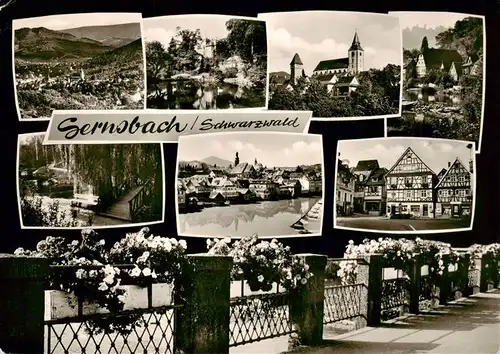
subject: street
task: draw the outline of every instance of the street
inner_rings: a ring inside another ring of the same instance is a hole
[[[388,219],[383,216],[378,217],[336,217],[336,227],[344,227],[360,229],[375,230],[406,231],[420,231],[431,230],[454,229],[468,228],[471,224],[471,219],[466,218],[454,219]]]

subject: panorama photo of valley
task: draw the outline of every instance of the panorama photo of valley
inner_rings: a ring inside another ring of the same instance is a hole
[[[20,119],[29,119],[50,118],[53,110],[73,110],[88,109],[95,110],[118,109],[144,109],[144,89],[145,74],[141,27],[141,14],[117,13],[91,13],[83,14],[59,15],[13,20],[13,45],[15,85]]]

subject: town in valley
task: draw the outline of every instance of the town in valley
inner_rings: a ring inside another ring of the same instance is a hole
[[[471,154],[469,161],[457,157],[441,164],[437,173],[429,167],[424,156],[420,156],[409,145],[402,154],[394,159],[394,163],[386,165],[381,163],[378,159],[363,159],[351,165],[349,159],[337,159],[336,193],[335,199],[336,207],[336,226],[361,229],[401,231],[415,231],[445,229],[459,229],[471,227],[471,219],[473,214],[474,176],[474,162]],[[473,149],[474,144],[471,143],[461,150]],[[340,151],[343,156],[349,156],[349,153]]]

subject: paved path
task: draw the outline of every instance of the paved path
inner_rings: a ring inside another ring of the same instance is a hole
[[[299,348],[289,353],[328,354],[420,354],[428,353],[439,354],[496,354],[500,353],[500,289],[486,293],[481,293],[423,313],[417,316],[411,316],[384,324],[377,328],[368,327],[331,338],[326,337],[325,344],[316,348]]]

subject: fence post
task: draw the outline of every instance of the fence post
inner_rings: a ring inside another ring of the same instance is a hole
[[[470,277],[472,278],[471,285],[470,283],[472,295],[479,293],[480,281],[481,277],[481,273],[482,259],[480,258],[475,258],[474,261],[474,266],[473,273],[474,271],[474,276]]]
[[[379,254],[373,254],[369,256],[368,282],[367,301],[367,326],[378,326],[381,322],[381,303],[383,280],[383,256]]]
[[[49,271],[49,264],[48,259],[44,258],[25,257],[8,254],[0,254],[0,303],[2,307],[0,314],[0,349],[7,353],[44,353],[44,283]]]
[[[445,305],[448,303],[448,299],[450,295],[451,289],[451,281],[449,271],[449,256],[447,255],[443,255],[443,261],[445,265],[445,267],[441,276],[439,287],[439,304],[441,305]]]
[[[418,254],[413,261],[411,265],[409,277],[410,277],[410,290],[409,288],[410,295],[409,312],[413,314],[418,314],[419,312],[420,289],[421,273],[421,260]]]
[[[360,292],[360,316],[355,319],[356,329],[362,328],[367,326],[368,310],[368,296],[369,274],[369,256],[362,257],[365,260],[361,260],[356,261],[357,263],[356,284],[362,284],[363,286]]]
[[[482,292],[487,292],[489,289],[490,278],[491,258],[489,254],[483,254],[482,259],[481,257],[480,283],[480,287],[479,291]]]
[[[184,289],[182,296],[184,306],[180,308],[175,321],[175,346],[186,354],[192,354],[229,353],[230,292],[230,273],[233,261],[232,257],[205,254],[188,255],[189,265],[182,285]]]
[[[323,255],[309,254],[299,254],[295,256],[303,261],[309,266],[309,270],[313,275],[306,284],[297,289],[297,292],[293,294],[290,305],[290,316],[297,332],[299,341],[301,345],[312,345],[319,344],[323,339],[324,298],[325,286],[325,270],[327,262],[327,257]]]
[[[471,295],[471,289],[469,286],[469,277],[470,259],[470,255],[468,254],[462,254],[459,261],[458,266],[458,272],[460,279],[461,288],[461,292],[463,297],[467,297]]]

